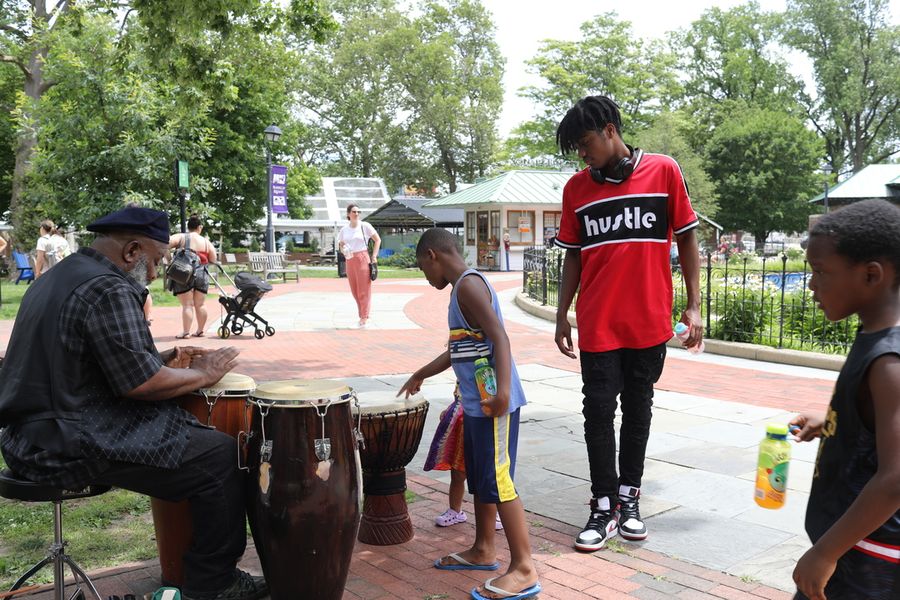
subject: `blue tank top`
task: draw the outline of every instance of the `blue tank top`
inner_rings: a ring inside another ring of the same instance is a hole
[[[503,320],[496,293],[484,276],[476,270],[470,269],[465,271],[453,285],[448,312],[448,322],[450,331],[449,344],[451,365],[458,380],[463,409],[466,415],[477,417],[485,417],[480,405],[480,396],[475,379],[475,360],[483,357],[488,359],[492,367],[496,368],[493,353],[493,342],[479,329],[474,329],[470,327],[460,309],[457,296],[458,285],[465,276],[475,275],[481,278],[491,293],[491,304],[502,326]],[[510,356],[511,372],[509,411],[511,413],[527,403],[514,361]]]

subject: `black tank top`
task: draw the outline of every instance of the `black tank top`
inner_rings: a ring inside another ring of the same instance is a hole
[[[845,513],[877,470],[878,464],[874,431],[869,430],[861,419],[858,406],[869,368],[876,359],[887,354],[900,354],[900,327],[893,327],[878,332],[858,334],[839,376],[823,428],[806,516],[806,530],[814,543]],[[900,545],[900,511],[897,511],[890,519],[865,539],[893,545]]]

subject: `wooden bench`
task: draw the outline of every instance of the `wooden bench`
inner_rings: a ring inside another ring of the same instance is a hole
[[[314,254],[310,256],[308,264],[315,266],[324,265],[331,265],[335,264],[336,254],[332,253],[321,253],[317,254]]]
[[[268,280],[268,274],[278,274],[286,281],[288,274],[293,274],[297,281],[299,281],[300,267],[298,262],[285,260],[283,255],[279,253],[259,252],[248,252],[251,272],[262,273],[264,279]]]

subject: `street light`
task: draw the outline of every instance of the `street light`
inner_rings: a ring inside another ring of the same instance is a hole
[[[826,176],[825,184],[824,203],[824,212],[827,213],[828,211],[828,203],[829,181],[829,177],[833,170],[831,163],[826,161],[820,165],[820,169]]]
[[[271,184],[272,186],[271,175],[272,159],[270,146],[278,140],[282,133],[280,128],[273,124],[264,129],[264,136],[267,159],[267,188],[266,192],[267,198],[267,222],[265,246],[266,252],[274,252],[274,231],[272,211]]]

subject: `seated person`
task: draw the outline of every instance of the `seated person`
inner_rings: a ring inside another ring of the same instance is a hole
[[[193,543],[184,557],[185,584],[182,592],[184,600],[251,600],[268,594],[263,579],[235,569],[246,545],[244,478],[237,468],[237,446],[229,435],[203,426],[170,400],[214,383],[235,366],[238,351],[232,347],[210,350],[185,346],[160,354],[155,347],[142,310],[147,286],[156,276],[158,263],[168,250],[169,224],[165,212],[129,206],[97,220],[86,228],[98,234],[93,244],[66,259],[66,269],[52,269],[33,284],[23,298],[0,373],[0,450],[12,472],[36,482],[74,490],[91,483],[115,486],[170,501],[189,500],[194,527]]]

